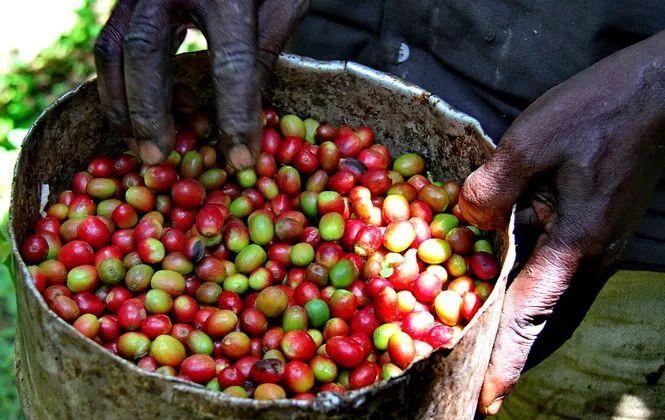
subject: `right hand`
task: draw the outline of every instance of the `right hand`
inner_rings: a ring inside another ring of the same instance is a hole
[[[205,34],[211,57],[216,103],[216,120],[221,133],[220,147],[233,166],[240,169],[251,165],[260,148],[261,135],[260,112],[261,108],[260,83],[268,77],[276,59],[289,35],[308,8],[308,0],[119,0],[95,45],[95,60],[98,73],[98,88],[102,107],[110,120],[127,140],[129,147],[147,163],[154,164],[165,159],[174,146],[175,130],[170,110],[172,94],[172,82],[169,72],[171,55],[182,41],[187,27],[196,26]]]
[[[506,291],[498,330],[480,396],[479,407],[482,415],[495,415],[526,365],[542,360],[570,337],[620,259],[633,233],[637,230],[653,191],[662,174],[665,153],[665,30],[657,35],[611,55],[548,91],[525,110],[505,133],[492,159],[468,177],[461,191],[459,205],[467,221],[482,229],[497,229],[507,224],[513,204],[521,199],[528,199],[531,205],[518,213],[516,222],[538,236],[535,248]],[[528,246],[523,242],[518,242],[518,248]]]

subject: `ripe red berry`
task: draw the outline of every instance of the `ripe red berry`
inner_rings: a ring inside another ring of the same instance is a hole
[[[272,154],[264,152],[259,155],[257,159],[256,168],[256,174],[260,177],[266,177],[270,178],[274,176],[277,171],[277,167],[276,162]]]
[[[171,189],[171,194],[176,205],[185,209],[192,209],[201,206],[205,198],[206,193],[205,189],[201,183],[193,179],[184,179],[176,182]]]
[[[485,252],[478,252],[471,256],[469,265],[473,274],[482,280],[489,280],[494,279],[498,275],[499,269],[498,265],[493,255]]]
[[[138,216],[134,207],[127,203],[123,203],[116,207],[112,213],[112,220],[115,225],[120,228],[124,229],[129,228],[133,228],[138,222]]]
[[[332,175],[329,179],[328,183],[328,187],[338,193],[343,195],[349,193],[356,183],[354,175],[350,171],[343,170]]]
[[[280,144],[279,148],[276,153],[276,156],[280,163],[285,164],[291,163],[301,149],[303,142],[301,138],[291,136],[289,137],[285,137]]]
[[[319,163],[318,157],[313,153],[303,147],[295,157],[294,156],[293,163],[294,165],[299,172],[305,174],[310,174],[314,172],[318,169]]]
[[[197,383],[205,383],[216,377],[216,365],[214,360],[210,356],[202,354],[194,354],[184,359],[180,367],[180,373],[190,380]]]
[[[357,158],[362,163],[369,169],[387,169],[388,165],[388,161],[383,154],[376,150],[369,149],[365,149],[360,152]]]
[[[331,359],[338,365],[347,368],[353,368],[357,366],[363,361],[364,351],[360,344],[359,344],[350,338],[341,336],[336,336],[329,339],[326,343],[326,352]]]
[[[106,224],[97,216],[87,216],[79,223],[77,229],[78,237],[89,244],[94,248],[100,248],[109,242],[111,234]]]
[[[306,361],[310,359],[315,355],[316,349],[316,345],[311,337],[307,332],[300,330],[294,330],[286,333],[282,339],[280,345],[283,352],[288,359],[302,360]]]
[[[224,216],[220,210],[216,205],[206,205],[198,211],[196,218],[196,227],[198,232],[202,235],[208,237],[212,237],[220,234],[222,230],[225,219]]]
[[[74,240],[64,245],[60,250],[57,257],[59,261],[63,263],[66,269],[70,270],[75,267],[82,265],[94,265],[94,253],[92,247],[86,242],[79,240]]]
[[[384,169],[370,169],[363,174],[360,178],[360,183],[364,186],[370,190],[373,195],[379,195],[385,193],[389,189],[392,184],[390,177],[388,176],[388,172]]]
[[[149,166],[144,173],[144,178],[145,186],[157,192],[168,192],[178,179],[178,173],[173,165],[163,164],[161,165]]]
[[[27,264],[36,264],[42,262],[46,257],[48,253],[49,249],[47,241],[42,236],[38,235],[30,235],[23,243],[21,249],[21,253],[23,258]]]
[[[142,302],[138,299],[129,299],[123,302],[118,311],[118,324],[125,330],[131,331],[139,329],[143,320],[146,316],[146,311]]]
[[[339,134],[335,142],[338,147],[340,151],[342,156],[347,157],[354,157],[359,154],[363,147],[363,143],[358,136],[354,133],[349,133],[347,134]]]
[[[376,364],[368,361],[364,361],[353,370],[350,375],[349,380],[349,385],[350,389],[358,389],[367,386],[371,385],[379,379],[378,370]]]
[[[263,130],[262,145],[262,151],[270,155],[274,156],[280,148],[282,140],[280,134],[273,128],[267,128]]]
[[[260,360],[253,365],[250,371],[250,378],[255,384],[272,383],[279,383],[282,379],[285,370],[283,362],[279,360],[270,358],[268,359]]]
[[[287,363],[284,368],[283,382],[292,392],[301,393],[308,392],[314,386],[315,380],[312,368],[307,364],[298,360],[294,360]]]

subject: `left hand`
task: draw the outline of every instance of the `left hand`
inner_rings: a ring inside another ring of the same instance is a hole
[[[535,341],[548,352],[561,345],[579,323],[607,278],[638,226],[652,192],[662,172],[665,152],[665,31],[655,36],[610,56],[547,92],[524,111],[506,132],[492,159],[472,174],[463,186],[460,202],[461,211],[469,221],[482,229],[495,229],[506,225],[513,204],[521,198],[530,198],[530,207],[518,214],[518,220],[539,228],[540,234],[531,256],[507,290],[498,332],[479,400],[480,413],[495,415],[505,397],[518,380]]]
[[[220,147],[233,167],[240,168],[251,166],[260,149],[261,134],[260,115],[261,108],[260,85],[269,75],[276,59],[288,37],[308,8],[308,0],[119,0],[95,45],[95,60],[98,73],[98,89],[102,107],[110,120],[125,138],[130,148],[147,163],[154,164],[165,159],[173,147],[175,135],[174,123],[170,113],[172,82],[170,72],[171,55],[181,43],[188,27],[197,26],[204,34],[208,43],[211,60],[213,87],[215,91],[217,125],[221,132]]]

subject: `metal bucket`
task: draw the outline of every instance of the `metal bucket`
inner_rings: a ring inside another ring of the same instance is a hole
[[[514,244],[511,226],[497,234],[496,250],[503,267],[492,294],[452,348],[436,350],[431,356],[412,365],[402,376],[339,396],[328,393],[319,394],[314,401],[281,400],[263,401],[235,398],[186,381],[146,372],[86,339],[49,309],[33,285],[17,246],[25,238],[47,199],[53,199],[58,191],[68,188],[71,175],[94,155],[117,152],[123,149],[121,141],[100,112],[96,86],[93,80],[68,93],[47,108],[26,137],[15,172],[10,213],[10,228],[15,266],[18,307],[18,324],[15,348],[15,363],[18,386],[26,416],[33,419],[95,418],[99,419],[166,418],[206,419],[211,418],[377,418],[387,416],[403,418],[425,417],[472,418],[498,324],[508,273],[514,262]],[[266,102],[283,112],[290,112],[335,124],[368,125],[374,129],[378,141],[388,146],[394,154],[413,151],[421,154],[437,178],[462,180],[491,156],[494,147],[475,120],[451,108],[439,98],[393,77],[356,64],[341,62],[321,62],[285,54],[278,60],[274,79],[265,91]],[[174,79],[193,88],[204,105],[212,105],[212,90],[207,53],[181,55],[174,60]]]

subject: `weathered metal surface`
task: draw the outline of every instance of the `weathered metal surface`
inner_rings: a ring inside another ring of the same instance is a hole
[[[65,188],[73,172],[96,154],[118,152],[123,144],[101,114],[94,80],[65,95],[46,110],[28,133],[15,171],[10,218],[10,232],[17,276],[18,328],[15,347],[17,380],[25,414],[32,419],[61,418],[181,418],[196,419],[219,418],[377,418],[387,416],[406,418],[421,417],[472,418],[480,387],[496,332],[508,273],[514,262],[512,225],[497,234],[497,253],[504,266],[491,296],[452,349],[441,349],[411,367],[401,377],[340,396],[322,393],[313,401],[258,401],[234,398],[185,381],[145,372],[85,338],[51,311],[34,287],[16,245],[24,239],[39,213],[40,195],[44,184],[49,185],[51,195]],[[436,177],[462,180],[492,154],[493,146],[475,120],[452,109],[439,98],[393,77],[356,64],[340,62],[323,62],[285,55],[278,60],[274,79],[264,92],[267,102],[279,109],[337,124],[366,124],[377,132],[377,141],[387,145],[394,154],[413,150],[423,155]],[[204,107],[213,105],[207,54],[188,54],[177,58],[174,63],[175,80],[193,87]]]

